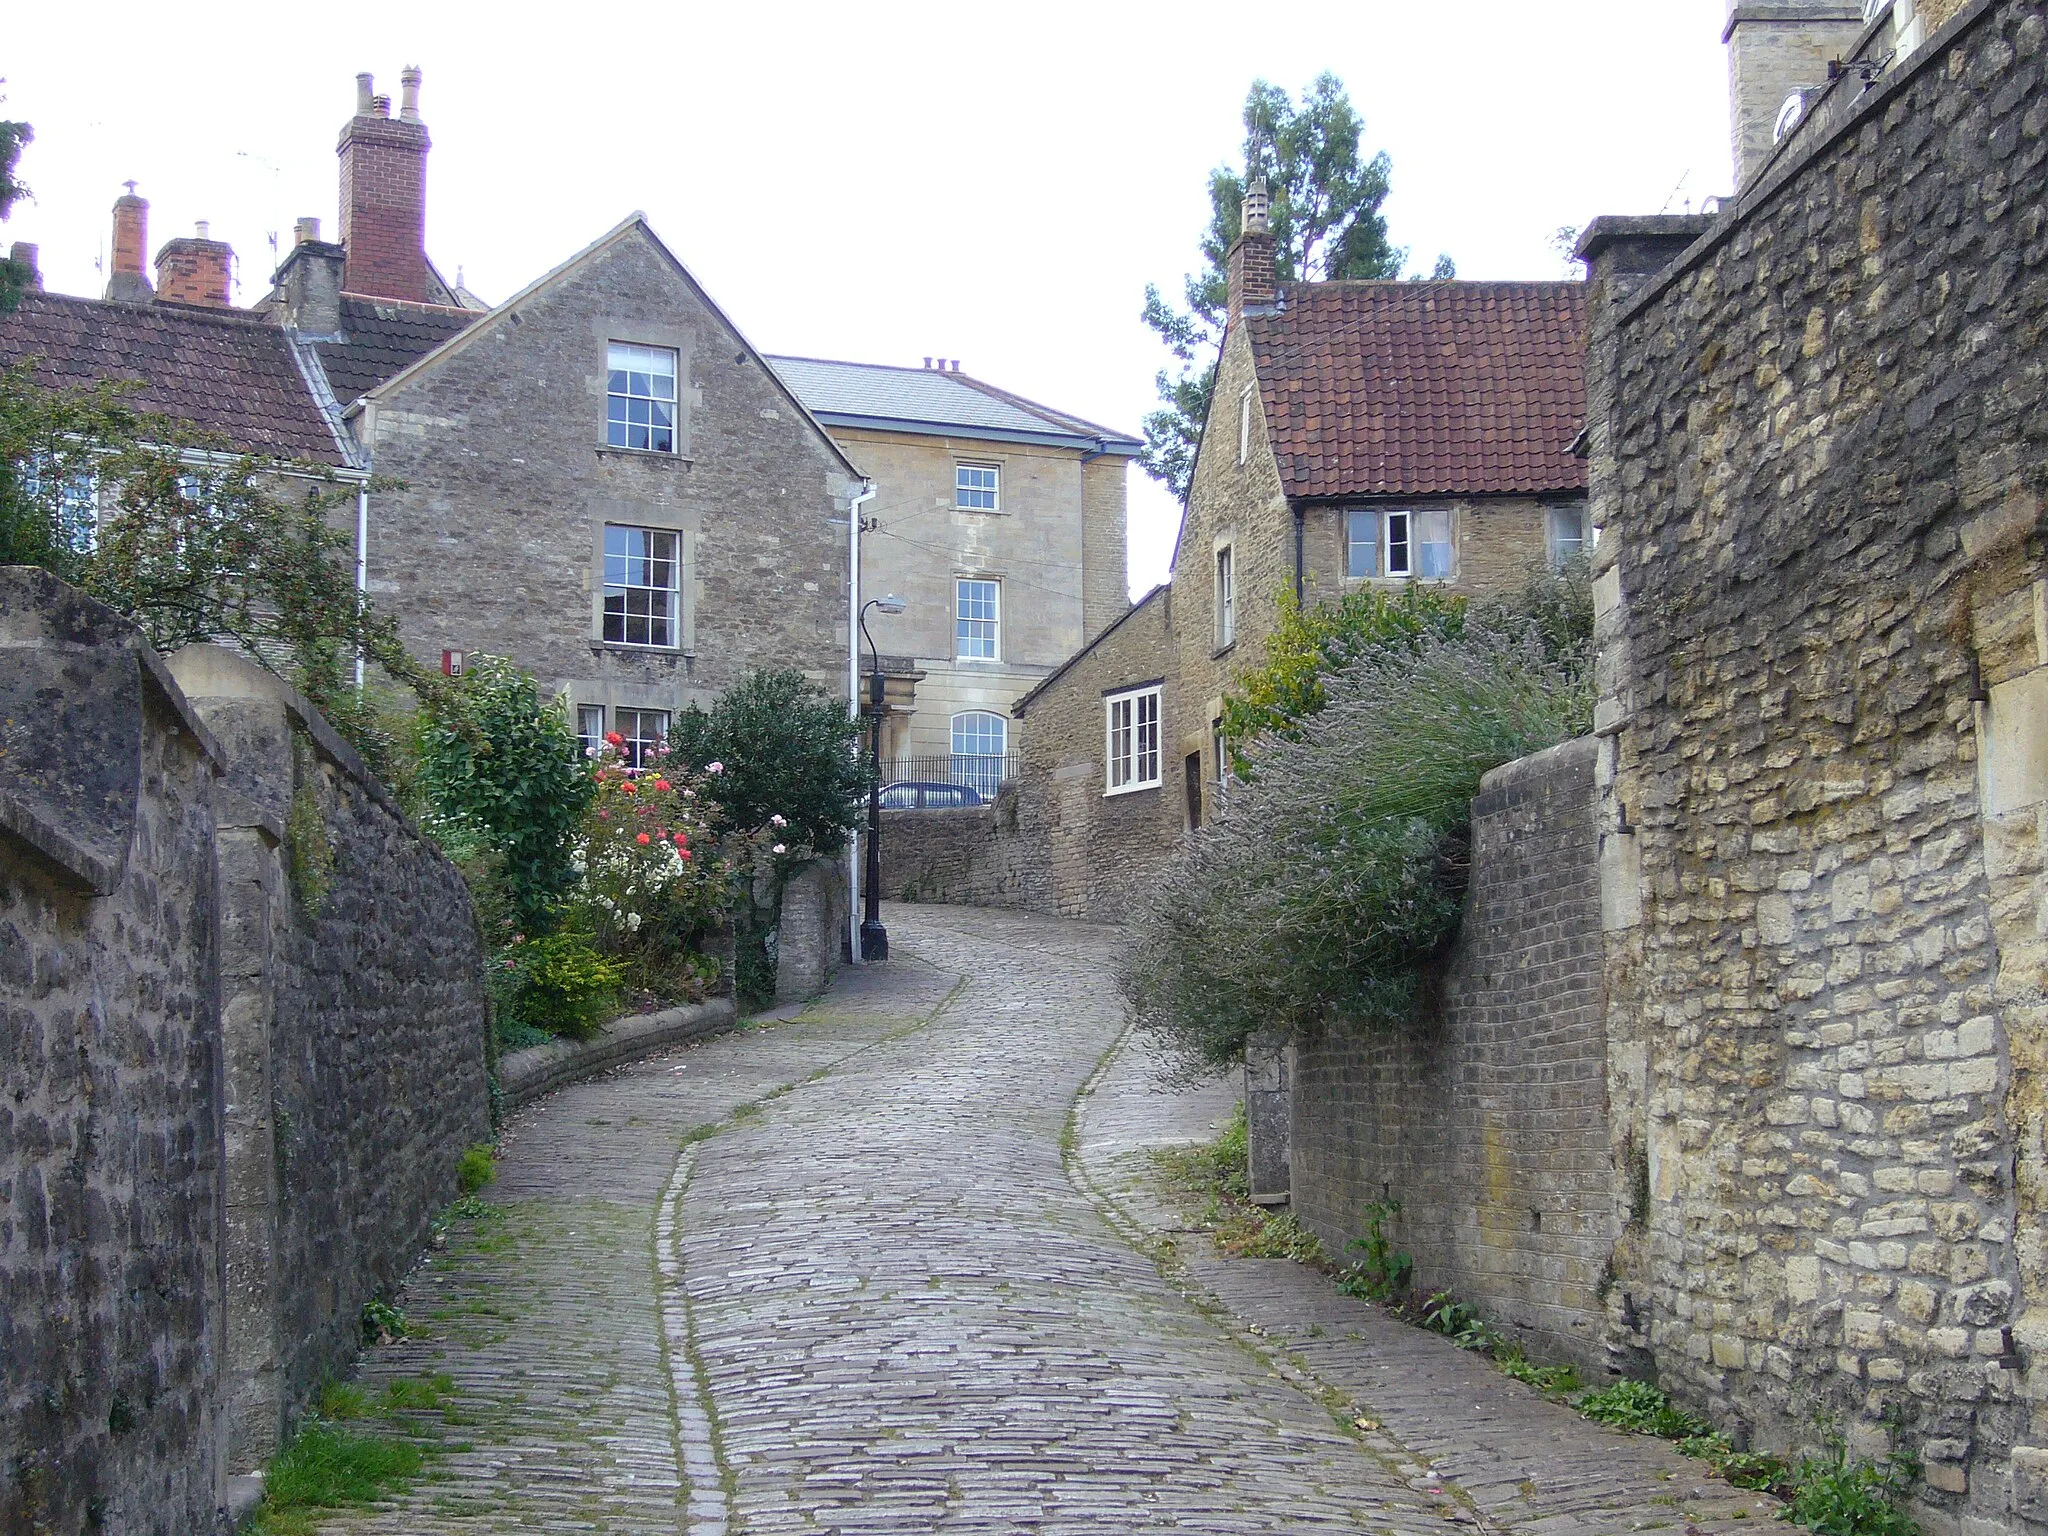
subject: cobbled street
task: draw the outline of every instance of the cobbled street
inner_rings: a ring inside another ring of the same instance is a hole
[[[1659,1443],[1610,1434],[1290,1263],[1222,1260],[1149,1187],[1150,1147],[1209,1138],[1234,1097],[1223,1088],[1169,1091],[1124,1031],[1101,928],[959,908],[892,908],[890,964],[848,977],[819,1005],[565,1090],[513,1118],[489,1214],[456,1222],[448,1249],[416,1271],[403,1302],[418,1334],[365,1356],[363,1386],[422,1383],[413,1427],[438,1446],[425,1476],[398,1505],[329,1518],[330,1532],[1041,1533],[1517,1530],[1535,1533],[1756,1530],[1770,1503],[1728,1488]]]

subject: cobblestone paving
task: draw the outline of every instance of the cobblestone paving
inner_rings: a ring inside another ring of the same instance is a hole
[[[1543,1402],[1433,1338],[1390,1322],[1294,1266],[1193,1261],[1171,1282],[1141,1249],[1177,1219],[1140,1176],[1150,1146],[1210,1137],[1234,1095],[1161,1091],[1141,1051],[1107,1052],[1122,1028],[1099,929],[965,909],[895,908],[888,914],[896,957],[883,971],[851,977],[798,1020],[722,1037],[566,1090],[514,1118],[489,1218],[457,1223],[448,1250],[416,1273],[403,1303],[429,1336],[368,1352],[361,1381],[373,1394],[440,1381],[413,1415],[422,1436],[442,1441],[428,1476],[394,1506],[330,1518],[327,1532],[917,1533],[1374,1532],[1398,1536],[1457,1527],[1565,1534],[1683,1526],[1679,1509],[1697,1480]],[[1385,1425],[1362,1439],[1348,1425],[1355,1399]]]

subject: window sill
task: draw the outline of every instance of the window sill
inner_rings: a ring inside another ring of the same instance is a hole
[[[678,646],[670,647],[592,640],[588,642],[592,655],[609,653],[628,656],[667,658],[672,660],[680,658],[694,658],[694,649]]]
[[[1143,792],[1157,791],[1163,788],[1163,779],[1146,782],[1105,789],[1102,798],[1115,798]]]
[[[600,459],[611,457],[628,460],[664,462],[688,467],[694,463],[692,456],[679,453],[618,447],[606,444],[595,446],[595,453]]]
[[[1456,574],[1444,577],[1396,576],[1347,576],[1343,578],[1346,588],[1372,587],[1398,588],[1413,585],[1440,586],[1454,585],[1459,578]]]
[[[1234,638],[1212,649],[1211,660],[1219,659],[1227,655],[1234,650],[1237,642]]]

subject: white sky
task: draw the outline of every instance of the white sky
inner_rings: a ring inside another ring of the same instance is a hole
[[[1601,213],[1677,212],[1731,181],[1721,0],[1370,0],[1264,8],[1210,3],[870,4],[454,5],[356,0],[345,7],[228,3],[183,9],[151,4],[27,5],[9,19],[4,114],[35,125],[22,172],[34,191],[0,236],[37,242],[51,289],[97,295],[112,203],[129,177],[151,202],[151,250],[204,217],[241,255],[240,304],[266,291],[272,247],[306,213],[336,233],[336,143],[362,69],[396,100],[401,66],[423,67],[422,114],[434,138],[428,181],[428,252],[487,299],[503,298],[638,208],[761,349],[911,365],[937,354],[996,384],[1136,434],[1165,355],[1137,318],[1147,280],[1176,295],[1207,217],[1206,172],[1239,154],[1241,101],[1255,75],[1296,91],[1323,68],[1339,74],[1366,122],[1366,146],[1392,155],[1391,234],[1421,270],[1448,251],[1464,278],[1566,276],[1550,236]],[[1164,577],[1177,515],[1170,496],[1131,472],[1132,591]]]

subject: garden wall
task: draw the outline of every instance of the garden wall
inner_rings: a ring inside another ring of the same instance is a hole
[[[38,570],[0,567],[0,1057],[8,1093],[0,1105],[0,1530],[186,1536],[212,1528],[221,1493],[221,1062],[212,839],[216,749],[161,664],[125,622]]]
[[[1607,975],[1616,1147],[1642,1189],[1615,1256],[1614,1331],[1677,1394],[1772,1447],[1812,1439],[1814,1410],[1831,1409],[1866,1453],[1898,1436],[1925,1458],[1924,1523],[1933,1532],[2048,1530],[2048,1075],[2048,951],[2040,918],[2048,888],[2048,570],[2041,527],[2048,461],[2039,406],[2048,378],[2048,23],[2037,0],[1976,0],[1873,87],[1846,71],[1831,108],[1687,251],[1654,277],[1617,265],[1635,234],[1594,225],[1584,245],[1601,297],[1592,329],[1590,440],[1603,694],[1602,826],[1614,848]]]
[[[1602,1278],[1614,1240],[1601,971],[1602,956],[1593,740],[1581,739],[1494,770],[1474,802],[1471,892],[1438,1004],[1425,1019],[1395,1032],[1334,1031],[1294,1046],[1291,1063],[1291,1207],[1335,1253],[1360,1232],[1367,1203],[1392,1199],[1402,1208],[1389,1233],[1415,1260],[1415,1284],[1426,1292],[1446,1287],[1528,1340],[1533,1354],[1604,1366]]]
[[[452,1196],[462,1150],[491,1138],[482,949],[467,888],[455,867],[402,816],[382,786],[309,703],[263,669],[217,646],[193,646],[169,659],[184,692],[221,743],[227,768],[218,809],[223,1028],[226,1051],[228,1381],[234,1470],[256,1466],[277,1444],[287,1421],[358,1348],[362,1304],[394,1289],[426,1241],[430,1219]]]
[[[882,814],[882,858],[881,891],[885,900],[1016,908],[1027,907],[1029,887],[1023,875],[1028,863],[1018,828],[1019,786],[1006,784],[994,803],[972,808],[886,811]]]

